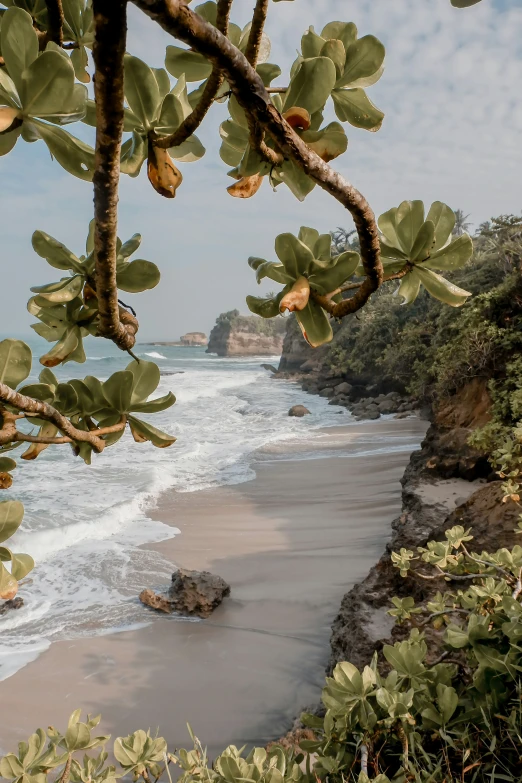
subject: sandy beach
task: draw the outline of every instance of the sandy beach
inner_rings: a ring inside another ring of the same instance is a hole
[[[412,449],[417,447],[426,429],[427,423],[415,418],[361,423],[327,430],[310,441],[313,459],[301,442],[295,454],[261,452],[254,463],[256,478],[246,483],[189,493],[166,493],[151,515],[179,528],[181,534],[155,546],[176,566],[210,570],[223,576],[232,586],[232,596],[206,621],[190,621],[143,611],[147,627],[121,633],[59,642],[0,686],[2,710],[0,716],[0,750],[9,751],[39,726],[64,726],[70,713],[77,707],[94,714],[101,712],[103,733],[126,734],[138,728],[158,729],[173,748],[190,744],[185,724],[188,720],[212,756],[228,744],[263,743],[285,732],[300,709],[319,700],[327,660],[330,627],[343,594],[373,566],[389,537],[391,520],[400,512],[400,479]]]

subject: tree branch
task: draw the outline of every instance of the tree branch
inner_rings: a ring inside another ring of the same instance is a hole
[[[192,112],[181,124],[174,133],[166,137],[153,139],[154,146],[164,149],[179,146],[191,136],[201,124],[215,99],[224,80],[222,69],[214,67],[198,103]],[[229,18],[233,0],[218,0],[217,9],[216,27],[224,36],[228,36]]]
[[[47,9],[48,19],[48,28],[45,37],[45,44],[52,41],[61,47],[63,44],[63,32],[64,16],[62,4],[62,0],[45,0],[45,4]]]
[[[135,343],[136,328],[127,328],[120,318],[116,280],[118,187],[120,172],[120,157],[124,115],[123,60],[125,52],[127,27],[126,14],[126,0],[93,0],[93,9],[95,29],[93,56],[95,66],[94,89],[96,108],[96,129],[95,172],[93,177],[95,226],[94,239],[96,289],[99,309],[99,335],[112,339],[123,351],[132,348]]]
[[[360,289],[363,283],[349,283],[323,296],[313,289],[310,290],[310,297],[334,317],[343,317],[337,315],[337,311],[338,305],[343,303],[337,303],[332,302],[333,297],[340,293]],[[382,283],[397,279],[403,278],[413,266],[408,262],[399,272],[383,278]]]
[[[21,442],[36,443],[52,445],[60,445],[74,442],[78,439],[67,436],[58,437],[34,436],[17,431],[16,436],[11,440]],[[117,424],[97,429],[89,430],[89,434],[100,438],[101,436],[121,431],[126,427],[126,419],[124,416],[121,421]]]
[[[169,33],[182,40],[192,48],[205,56],[214,66],[218,66],[224,73],[236,98],[245,111],[270,135],[286,158],[293,160],[312,180],[348,209],[354,221],[359,239],[362,261],[366,278],[355,295],[336,305],[335,317],[342,317],[361,308],[382,283],[383,277],[378,231],[374,214],[366,200],[358,190],[312,151],[283,118],[272,103],[260,77],[242,53],[211,25],[194,12],[180,0],[133,0],[131,1]]]
[[[52,423],[63,433],[73,441],[89,443],[97,453],[101,453],[105,446],[105,442],[95,434],[78,429],[66,417],[61,414],[52,406],[46,403],[21,394],[0,382],[0,401],[9,405],[29,415],[43,419]],[[3,421],[3,425],[0,431],[0,446],[13,441],[17,432],[15,422],[17,417],[2,409],[0,415]]]
[[[257,64],[257,61],[262,40],[263,31],[268,11],[269,0],[257,0],[255,8],[247,46],[245,52],[245,56],[249,63],[255,68]]]

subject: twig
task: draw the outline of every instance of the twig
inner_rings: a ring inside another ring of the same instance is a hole
[[[258,152],[261,157],[273,166],[281,165],[284,161],[284,156],[280,153],[275,151],[267,146],[264,137],[265,135],[263,131],[252,116],[247,113],[247,120],[249,127],[250,134],[249,139],[251,147]]]
[[[94,241],[96,290],[99,310],[99,335],[111,339],[123,350],[134,347],[137,328],[135,318],[131,328],[127,328],[120,318],[116,277],[117,239],[117,210],[121,144],[124,117],[123,58],[125,53],[127,25],[126,16],[126,0],[113,0],[109,3],[102,0],[93,0],[93,11],[95,30],[93,57],[95,66],[94,89],[96,105],[96,129],[95,172],[93,177],[95,226]]]
[[[407,771],[409,752],[409,747],[408,738],[403,727],[400,723],[397,728],[397,735],[401,741],[403,753],[403,768],[405,772]]]
[[[368,774],[368,747],[364,742],[361,746],[361,772],[367,776]]]
[[[153,137],[154,146],[164,149],[179,146],[191,136],[201,124],[217,96],[224,79],[222,71],[219,67],[214,67],[212,72],[208,79],[200,99],[198,103],[193,110],[173,133],[166,137]],[[228,35],[229,19],[233,0],[218,0],[216,23],[216,27],[224,36]]]
[[[522,592],[522,569],[520,569],[518,578],[516,583],[515,588],[512,594],[512,599],[517,600]]]
[[[251,27],[245,53],[246,58],[253,68],[256,67],[263,35],[263,31],[268,11],[269,0],[257,0],[253,15]]]
[[[105,448],[105,441],[90,432],[75,428],[70,421],[49,404],[32,398],[15,391],[5,384],[0,383],[0,400],[29,415],[41,418],[52,423],[63,433],[76,442],[88,442],[96,452],[100,453]],[[0,446],[12,441],[17,432],[15,422],[15,416],[7,411],[1,410],[0,415],[3,420],[3,425],[0,431]]]
[[[62,0],[45,0],[45,4],[47,9],[48,19],[48,28],[45,37],[45,44],[52,41],[61,47],[63,44],[63,32],[64,16],[62,4]]]
[[[463,551],[469,559],[478,564],[484,566],[488,568],[492,568],[496,570],[509,579],[509,578],[513,578],[513,575],[508,572],[500,566],[494,563],[490,563],[482,560],[476,557],[470,553],[467,549],[464,544],[461,544]]]
[[[330,300],[339,293],[343,293],[352,290],[356,290],[361,287],[362,283],[351,283],[344,285],[325,295],[322,295],[311,289],[311,297],[326,309],[323,303],[326,300]],[[411,264],[407,263],[404,268],[397,273],[383,278],[382,283],[401,278],[405,276],[412,266]]]
[[[62,437],[58,437],[34,436],[19,432],[18,431],[12,441],[15,441],[33,443],[37,443],[53,445],[58,445],[70,443],[78,439],[66,436]],[[124,429],[126,425],[126,418],[123,418],[119,423],[105,427],[91,430],[88,431],[92,435],[100,437],[107,434],[118,432]]]
[[[453,613],[463,614],[467,616],[471,613],[467,610],[462,608],[455,608],[451,609],[446,609],[441,611],[435,612],[431,614],[420,623],[416,627],[422,627],[430,623],[434,619],[440,616]]]
[[[362,261],[366,278],[354,296],[336,304],[328,302],[329,312],[336,317],[343,317],[360,309],[381,284],[383,277],[378,230],[374,214],[368,202],[357,189],[313,152],[283,118],[272,103],[260,77],[240,51],[210,24],[179,0],[131,0],[134,4],[142,10],[165,30],[205,56],[214,65],[222,69],[240,105],[272,138],[285,157],[292,160],[317,184],[348,209],[353,218],[358,234]]]

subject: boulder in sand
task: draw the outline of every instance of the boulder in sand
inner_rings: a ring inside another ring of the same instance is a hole
[[[23,597],[18,596],[0,604],[0,615],[4,614],[11,610],[21,608],[24,604]]]
[[[149,589],[143,590],[139,597],[142,602],[150,607],[167,613],[176,612],[184,615],[197,616],[204,618],[209,617],[212,613],[230,593],[230,586],[219,576],[205,571],[199,572],[179,568],[172,576],[172,583],[167,594],[157,594]]]
[[[288,415],[292,417],[302,417],[306,415],[310,415],[311,412],[303,405],[295,405],[289,410]]]

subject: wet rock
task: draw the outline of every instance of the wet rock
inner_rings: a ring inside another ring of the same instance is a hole
[[[352,389],[352,385],[346,382],[343,382],[335,386],[335,391],[336,395],[339,394],[348,394]]]
[[[381,414],[388,414],[394,412],[397,408],[393,401],[385,399],[378,404],[378,409]]]
[[[17,609],[21,608],[24,604],[23,598],[19,596],[14,598],[6,601],[0,605],[0,616],[8,612],[8,611]]]
[[[302,417],[311,413],[305,406],[301,405],[295,405],[289,410],[288,415],[292,417]]]
[[[157,594],[149,589],[143,590],[139,597],[142,602],[154,609],[168,613],[176,612],[185,615],[208,618],[212,613],[230,593],[230,587],[221,577],[205,571],[199,572],[184,569],[180,569],[172,575],[172,583],[167,594]]]
[[[264,363],[263,362],[260,366],[264,369],[265,369],[273,373],[277,373],[278,372],[277,368],[270,364]]]
[[[319,396],[324,397],[329,397],[333,395],[333,391],[334,391],[332,387],[325,387],[319,392]]]

